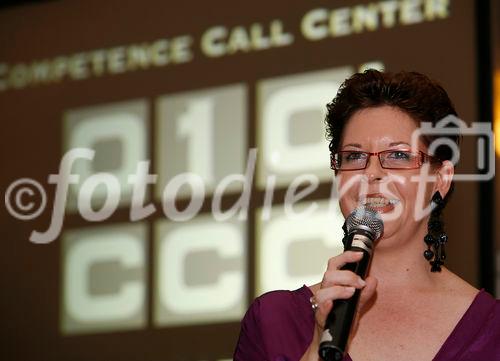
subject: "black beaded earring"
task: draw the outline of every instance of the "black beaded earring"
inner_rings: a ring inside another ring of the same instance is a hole
[[[344,246],[344,251],[349,245],[347,244],[348,240],[347,223],[347,221],[344,221],[342,228],[344,235],[342,241],[342,242]]]
[[[441,213],[445,203],[438,190],[432,197],[433,208],[430,215],[428,223],[428,233],[424,238],[425,243],[427,244],[428,249],[424,251],[424,256],[426,260],[428,260],[431,265],[431,272],[440,272],[445,259],[446,259],[445,248],[445,244],[448,239],[448,237],[443,228],[443,223],[441,219]]]

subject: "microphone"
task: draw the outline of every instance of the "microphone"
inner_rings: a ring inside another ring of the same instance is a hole
[[[346,219],[347,234],[344,246],[344,251],[350,250],[363,252],[363,257],[358,263],[348,263],[340,269],[344,270],[351,270],[363,279],[365,278],[372,255],[374,242],[381,236],[384,226],[379,214],[372,208],[362,206],[355,209]],[[360,290],[356,289],[352,297],[348,299],[339,299],[334,301],[334,306],[327,317],[319,348],[319,356],[325,361],[341,361],[344,356],[345,349],[359,299]]]

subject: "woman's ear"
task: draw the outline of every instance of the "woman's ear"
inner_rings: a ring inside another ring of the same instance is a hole
[[[454,173],[454,166],[452,162],[448,160],[444,160],[438,169],[436,175],[436,181],[433,193],[438,190],[443,199],[444,199],[449,190],[451,186],[452,180]]]

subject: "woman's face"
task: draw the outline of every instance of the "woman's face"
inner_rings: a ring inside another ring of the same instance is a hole
[[[428,206],[434,192],[439,189],[436,182],[421,183],[420,189],[415,177],[420,174],[421,169],[383,169],[377,156],[369,156],[367,167],[362,170],[340,170],[337,175],[340,198],[340,207],[345,218],[356,208],[361,205],[366,205],[374,208],[381,214],[384,221],[384,231],[383,238],[391,238],[398,230],[398,237],[415,235],[421,227],[425,227],[427,216],[423,217],[415,212],[416,205],[422,209]],[[398,108],[386,106],[361,109],[350,118],[344,128],[339,150],[343,151],[350,150],[370,152],[379,152],[387,150],[398,150],[411,151],[412,134],[417,128],[417,123],[407,114]],[[418,143],[418,150],[427,153],[427,148],[422,141]],[[435,167],[428,172],[437,172]],[[444,198],[447,189],[441,193]]]

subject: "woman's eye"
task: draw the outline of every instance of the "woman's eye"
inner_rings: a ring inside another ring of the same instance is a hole
[[[352,153],[347,153],[346,156],[346,160],[350,161],[362,159],[363,157],[363,153],[358,152],[354,152]]]
[[[389,158],[393,159],[402,160],[408,160],[412,157],[411,156],[409,152],[401,151],[394,151],[396,152],[392,152],[389,154]]]

